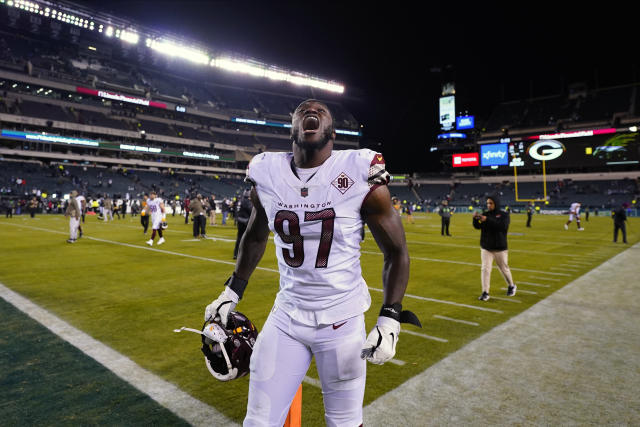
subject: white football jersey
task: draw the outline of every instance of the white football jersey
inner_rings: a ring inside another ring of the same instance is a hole
[[[84,200],[86,204],[86,202],[84,196],[80,195],[79,194],[76,198],[76,200],[80,214],[84,213],[83,212],[82,200],[83,202]],[[86,205],[85,206],[86,208]]]
[[[160,207],[160,205],[164,201],[160,198],[156,197],[153,201],[150,197],[147,201],[147,206],[149,207],[149,211],[151,214],[152,218],[161,218],[163,213]]]
[[[576,202],[577,203],[572,203],[570,207],[570,213],[572,214],[579,215],[580,211],[580,204]]]
[[[280,276],[280,290],[276,299],[276,306],[284,310],[297,321],[314,326],[334,323],[361,314],[370,307],[370,296],[361,272],[360,261],[360,245],[364,223],[360,213],[363,202],[373,189],[380,185],[387,185],[389,178],[382,155],[367,149],[357,150],[335,150],[308,180],[301,180],[293,169],[293,153],[261,153],[254,157],[250,163],[247,173],[248,180],[252,182],[268,218],[270,230],[274,233]]]

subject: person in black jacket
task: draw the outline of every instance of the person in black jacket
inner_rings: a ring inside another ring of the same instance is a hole
[[[613,242],[617,244],[618,233],[619,229],[621,231],[624,243],[627,244],[626,226],[625,221],[627,220],[626,211],[626,207],[627,209],[629,204],[625,203],[612,212],[612,216],[614,223],[614,229]]]
[[[449,228],[451,216],[453,213],[453,209],[448,206],[448,201],[443,199],[441,206],[439,210],[439,214],[441,217],[441,235],[444,236],[446,231],[446,236],[452,236],[449,232]]]
[[[252,203],[250,197],[250,189],[246,189],[243,193],[241,197],[236,203],[236,211],[235,215],[237,227],[237,237],[235,246],[234,251],[233,259],[237,259],[237,255],[240,242],[245,231],[252,211]]]
[[[531,227],[531,222],[534,209],[534,207],[533,203],[530,203],[527,207],[526,211],[527,215],[527,218],[526,227]]]
[[[482,213],[475,212],[473,216],[473,227],[481,230],[480,244],[481,248],[481,258],[482,262],[481,273],[482,293],[479,299],[483,301],[489,300],[490,281],[492,266],[494,259],[504,278],[508,285],[507,296],[514,296],[516,293],[516,286],[513,281],[508,262],[507,237],[508,228],[510,223],[510,217],[507,212],[500,210],[499,203],[499,199],[495,196],[489,196],[487,199],[487,210]]]

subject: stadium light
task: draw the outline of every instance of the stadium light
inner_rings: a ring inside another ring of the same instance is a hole
[[[157,40],[147,39],[146,43],[148,47],[157,52],[172,57],[178,57],[200,64],[208,64],[210,60],[208,55],[206,53],[196,49],[184,46],[178,45],[166,40]]]
[[[313,77],[300,73],[281,70],[258,63],[239,60],[223,57],[212,59],[210,65],[224,70],[281,81],[286,81],[296,85],[309,86],[337,93],[344,93],[344,86],[337,83],[328,81]]]
[[[148,32],[144,35],[147,47],[168,56],[177,57],[199,64],[205,64],[228,71],[276,81],[281,81],[300,86],[308,86],[340,94],[344,93],[345,87],[337,82],[330,81],[298,72],[291,71],[272,65],[265,64],[258,61],[225,57],[211,59],[210,55],[203,48],[188,47],[166,39],[152,35]],[[5,4],[10,7],[15,7],[30,13],[39,14],[52,19],[92,31],[97,28],[98,32],[102,33],[109,38],[117,38],[129,44],[137,44],[141,36],[137,31],[130,29],[126,30],[102,19],[97,24],[85,11],[69,12],[68,6],[63,7],[64,12],[58,9],[52,1],[41,1],[42,5],[30,0],[0,0],[0,4]]]
[[[137,44],[139,40],[139,36],[137,33],[130,30],[128,31],[124,30],[120,32],[120,34],[119,38],[124,41],[131,44]]]

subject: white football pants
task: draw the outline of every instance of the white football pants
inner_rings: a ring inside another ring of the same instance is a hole
[[[250,380],[247,412],[243,426],[266,426],[283,427],[290,405],[297,390],[308,370],[313,356],[315,356],[318,373],[321,382],[325,411],[326,426],[358,426],[363,423],[362,412],[366,378],[366,361],[360,358],[362,347],[366,339],[364,314],[330,325],[323,325],[316,327],[304,325],[290,318],[284,311],[274,307],[257,339],[250,362]]]
[[[78,232],[78,228],[80,224],[80,220],[73,217],[70,217],[69,221],[70,235],[70,239],[72,240],[76,240],[77,238]]]
[[[482,291],[489,293],[491,276],[492,266],[494,259],[508,286],[513,286],[513,281],[510,269],[508,265],[508,250],[500,251],[491,251],[481,248],[481,259],[482,263],[481,270],[481,275]]]

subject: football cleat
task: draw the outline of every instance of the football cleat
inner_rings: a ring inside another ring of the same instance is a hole
[[[565,231],[566,230],[568,230],[569,229],[567,224],[564,224]]]
[[[508,286],[507,292],[507,296],[514,296],[516,295],[516,291],[517,287],[515,284],[511,286]]]
[[[152,239],[148,239],[150,240],[146,241],[146,244],[150,246],[154,245],[153,244],[153,240]]]
[[[481,296],[477,298],[480,300],[483,301],[487,301],[491,298],[490,297],[488,292],[482,292]]]
[[[157,245],[160,245],[164,243],[165,241],[165,240],[163,237],[159,239],[157,243]]]

